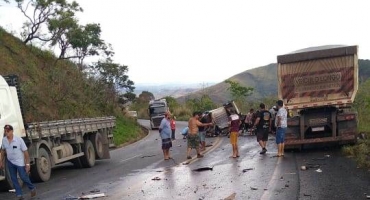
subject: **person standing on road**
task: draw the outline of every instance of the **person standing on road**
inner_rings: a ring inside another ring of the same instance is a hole
[[[230,130],[230,142],[232,146],[233,152],[233,153],[232,157],[235,158],[239,157],[238,144],[239,129],[241,122],[239,116],[234,110],[230,110],[229,122]]]
[[[174,116],[172,116],[170,122],[172,135],[171,133],[171,139],[174,140],[175,140],[175,136],[176,124],[176,117]]]
[[[277,112],[275,121],[277,130],[276,133],[276,142],[278,146],[278,152],[277,157],[281,157],[284,156],[285,137],[285,135],[287,127],[287,110],[282,106],[284,105],[282,100],[278,100],[277,103],[278,112]]]
[[[257,141],[261,147],[262,148],[262,152],[261,150],[260,154],[265,154],[267,151],[266,147],[268,139],[268,135],[271,131],[272,119],[271,114],[270,112],[266,110],[265,104],[261,103],[260,106],[260,110],[258,113],[258,115],[254,124],[255,125],[253,126],[257,128]]]
[[[275,120],[277,109],[277,108],[278,107],[274,106],[268,111],[271,113],[272,123],[271,131],[274,135],[276,131]]]
[[[163,118],[159,127],[159,130],[160,136],[162,140],[162,147],[164,158],[164,160],[167,160],[171,158],[169,152],[169,150],[172,146],[171,135],[172,131],[171,133],[170,113],[166,111],[165,116],[164,118]]]
[[[206,140],[205,142],[206,134],[208,127],[204,126],[201,126],[198,128],[199,130],[200,143],[201,147],[200,146],[201,151],[205,151],[206,145]],[[200,118],[201,118],[200,122],[203,124],[209,123],[213,121],[212,120],[211,113],[206,113],[208,114],[202,114]]]
[[[13,185],[15,189],[17,198],[20,199],[24,199],[23,196],[22,189],[18,181],[17,173],[21,179],[27,186],[31,192],[31,197],[36,196],[36,189],[30,180],[28,174],[30,171],[30,161],[28,152],[25,143],[23,139],[13,134],[13,127],[10,125],[4,125],[4,137],[2,138],[2,142],[0,158],[0,169],[4,168],[5,161],[6,162]]]
[[[209,126],[213,124],[211,123],[206,123],[204,124],[199,121],[199,119],[202,113],[200,112],[194,112],[192,117],[189,119],[188,124],[189,129],[187,138],[188,140],[187,159],[191,159],[191,158],[190,154],[192,149],[196,149],[198,158],[202,158],[204,156],[200,154],[199,143],[200,145],[199,128],[200,127]]]

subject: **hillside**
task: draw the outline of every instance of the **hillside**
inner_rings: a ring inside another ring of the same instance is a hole
[[[94,117],[113,114],[114,108],[103,84],[98,84],[95,80],[86,78],[85,74],[79,71],[74,63],[67,61],[60,61],[56,62],[55,56],[50,52],[41,50],[35,47],[28,45],[24,45],[19,39],[8,33],[0,27],[0,74],[5,75],[14,74],[19,76],[22,94],[22,100],[26,122],[63,119],[82,117]]]
[[[229,78],[230,80],[238,82],[243,86],[253,87],[254,91],[252,95],[248,98],[251,100],[261,99],[262,98],[272,96],[277,96],[277,69],[276,71],[277,64],[273,63],[268,65],[248,70],[245,71]],[[194,98],[199,98],[201,95],[206,94],[210,96],[212,100],[218,103],[222,103],[227,101],[231,99],[230,92],[226,89],[230,86],[223,82],[208,87],[203,90],[192,93],[182,97],[177,98],[182,103],[185,99]],[[359,59],[359,79],[361,83],[367,80],[370,76],[370,60],[365,60]]]

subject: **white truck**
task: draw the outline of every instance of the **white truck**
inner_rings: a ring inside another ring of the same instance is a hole
[[[38,122],[29,123],[26,125],[23,120],[23,114],[20,90],[17,76],[13,75],[5,76],[0,76],[0,127],[2,128],[7,124],[13,125],[15,136],[22,137],[28,148],[31,165],[31,176],[34,181],[48,181],[51,175],[51,169],[58,164],[69,162],[80,168],[84,167],[87,168],[94,167],[96,159],[110,159],[109,148],[113,146],[113,130],[115,126],[115,117],[110,117],[88,118]],[[6,165],[4,170],[0,170],[0,190],[7,190],[13,187]],[[0,147],[3,141],[0,138]],[[4,135],[2,130],[0,137]]]
[[[211,113],[212,119],[215,125],[215,129],[214,130],[215,132],[219,131],[220,131],[220,133],[225,135],[229,133],[229,122],[230,110],[232,110],[237,114],[239,114],[239,110],[234,101],[230,101],[230,102],[223,104],[223,106],[210,111],[208,112]]]

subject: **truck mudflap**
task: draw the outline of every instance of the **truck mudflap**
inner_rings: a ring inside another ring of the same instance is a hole
[[[357,138],[356,139],[356,134],[352,133],[354,134],[348,134],[335,137],[329,137],[317,138],[305,139],[287,138],[285,140],[285,146],[290,146],[306,144],[324,143],[329,142],[337,142],[342,144],[346,144],[355,143]]]

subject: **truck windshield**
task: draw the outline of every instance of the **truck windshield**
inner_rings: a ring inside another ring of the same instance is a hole
[[[165,106],[160,106],[162,107],[150,107],[150,112],[151,116],[153,114],[162,114],[166,112],[166,110]]]

